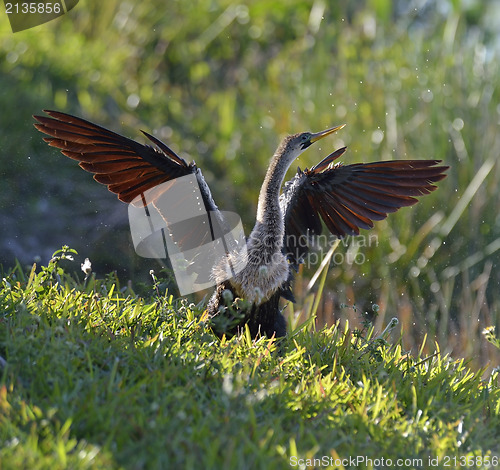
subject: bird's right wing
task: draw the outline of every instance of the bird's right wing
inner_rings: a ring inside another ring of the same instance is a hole
[[[158,148],[141,144],[102,127],[80,118],[61,112],[44,110],[51,117],[41,116],[33,116],[38,122],[34,124],[38,130],[48,135],[44,140],[51,146],[59,148],[64,155],[79,162],[79,166],[85,170],[94,174],[94,179],[100,183],[107,185],[110,191],[117,194],[119,199],[124,202],[129,203],[146,191],[167,181],[193,173],[195,169],[160,141],[154,137],[144,133]]]
[[[323,223],[331,233],[340,238],[349,235],[358,235],[360,229],[369,229],[373,227],[373,221],[381,220],[402,207],[413,205],[419,201],[415,198],[434,191],[437,187],[433,184],[445,178],[446,166],[437,166],[441,160],[400,160],[344,165],[333,162],[344,153],[347,148],[341,148],[327,157],[313,168],[303,171],[299,170],[293,179],[286,183],[280,202],[285,220],[285,250],[292,262],[297,263],[307,252],[307,245],[311,236],[321,234]]]

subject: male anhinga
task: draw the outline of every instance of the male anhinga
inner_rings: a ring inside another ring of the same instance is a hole
[[[233,318],[235,313],[230,301],[239,297],[247,301],[245,311],[239,312],[239,324],[248,323],[251,333],[282,336],[286,334],[286,322],[279,309],[279,297],[293,298],[289,286],[292,270],[307,252],[307,247],[299,241],[321,233],[323,223],[334,236],[359,235],[359,229],[372,229],[374,220],[380,220],[401,207],[413,205],[418,201],[415,197],[427,194],[436,189],[434,184],[445,177],[446,166],[437,166],[441,160],[406,160],[344,165],[333,162],[345,152],[345,147],[335,151],[311,169],[299,170],[293,179],[286,183],[280,196],[285,175],[293,161],[310,145],[344,126],[337,126],[318,133],[305,132],[285,137],[272,158],[260,191],[256,223],[247,241],[247,254],[246,267],[232,278],[218,282],[207,308],[210,316],[214,318],[220,315]],[[80,118],[56,111],[44,111],[51,117],[35,116],[37,129],[50,136],[43,139],[50,145],[61,149],[63,154],[78,161],[83,169],[94,174],[94,179],[106,185],[122,201],[129,203],[149,189],[178,177],[194,174],[199,184],[206,211],[219,212],[201,172],[194,162],[188,163],[155,137],[143,132],[155,146],[144,145]],[[213,277],[217,282],[217,266]]]

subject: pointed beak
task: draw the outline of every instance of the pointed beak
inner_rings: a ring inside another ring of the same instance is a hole
[[[312,135],[310,139],[310,143],[313,143],[345,127],[345,124],[343,124],[338,126],[330,128],[326,130],[313,134]]]

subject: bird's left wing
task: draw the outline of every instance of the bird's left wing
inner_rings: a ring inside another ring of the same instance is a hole
[[[418,197],[429,193],[437,188],[434,184],[444,178],[448,166],[439,166],[440,160],[414,160],[386,161],[345,165],[333,162],[345,152],[345,147],[334,152],[309,170],[298,171],[294,178],[286,183],[280,201],[285,220],[285,250],[291,261],[297,263],[307,252],[307,244],[311,236],[321,234],[323,222],[332,234],[340,238],[349,235],[358,235],[360,229],[369,229],[373,227],[373,221],[385,219],[389,213],[397,211],[401,207],[413,205],[418,202]]]

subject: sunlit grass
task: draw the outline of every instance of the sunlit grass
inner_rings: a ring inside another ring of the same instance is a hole
[[[318,329],[313,322],[292,332],[287,339],[251,338],[247,331],[229,340],[216,338],[202,313],[202,307],[159,293],[153,284],[149,296],[139,297],[127,288],[120,288],[112,277],[84,279],[84,273],[70,275],[61,267],[75,253],[64,247],[48,264],[25,273],[18,267],[3,278],[0,293],[0,412],[0,457],[3,468],[57,469],[122,468],[288,468],[297,459],[353,456],[424,459],[449,455],[496,458],[500,450],[498,439],[500,416],[500,393],[498,372],[471,371],[463,360],[456,360],[441,352],[437,343],[431,346],[432,354],[424,354],[424,345],[413,353],[405,349],[400,339],[391,340],[390,330],[397,322],[389,322],[382,333],[366,323],[362,329],[351,328],[348,322]]]

